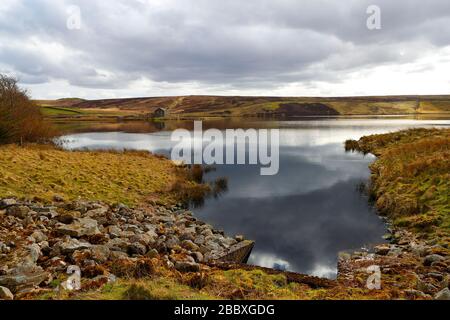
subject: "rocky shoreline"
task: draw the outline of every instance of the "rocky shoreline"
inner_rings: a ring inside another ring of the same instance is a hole
[[[243,236],[228,237],[221,231],[195,218],[191,212],[179,206],[165,207],[152,205],[130,208],[122,204],[112,206],[96,201],[65,202],[57,197],[52,205],[43,205],[37,202],[0,199],[0,299],[20,299],[32,297],[42,292],[66,289],[63,282],[69,277],[68,270],[74,266],[79,268],[83,281],[82,288],[99,288],[122,277],[140,278],[152,275],[156,264],[179,273],[201,274],[213,266],[224,270],[240,268],[246,269],[259,268],[244,265],[254,245],[253,241],[245,240]],[[389,242],[355,252],[344,252],[339,255],[337,280],[323,279],[285,272],[288,281],[306,284],[310,287],[327,288],[334,291],[337,298],[343,289],[367,290],[368,268],[377,265],[381,274],[381,292],[387,292],[386,299],[398,298],[415,299],[450,299],[449,281],[450,261],[447,248],[434,243],[424,241],[406,230],[390,228]],[[283,272],[266,269],[267,274]]]
[[[198,272],[206,263],[220,262],[245,263],[254,245],[253,241],[245,240],[243,236],[228,237],[221,231],[193,217],[192,212],[184,209],[180,206],[165,207],[153,205],[132,209],[122,204],[111,206],[101,202],[89,201],[79,201],[67,203],[56,197],[54,203],[50,206],[35,202],[19,201],[15,199],[0,199],[0,299],[11,299],[47,288],[63,276],[67,276],[67,268],[72,265],[79,267],[82,275],[88,275],[93,283],[107,283],[112,281],[123,272],[117,266],[126,265],[133,266],[143,272],[152,265],[152,258],[162,261],[166,267],[182,272]]]
[[[386,235],[388,243],[380,244],[368,249],[354,252],[340,252],[338,263],[338,281],[349,287],[357,287],[361,288],[367,285],[368,276],[371,272],[369,268],[375,266],[380,272],[381,287],[389,287],[394,288],[393,292],[397,297],[415,300],[422,299],[450,300],[449,284],[450,280],[450,257],[448,253],[448,249],[442,246],[422,240],[411,232],[401,229],[389,228],[390,233]]]

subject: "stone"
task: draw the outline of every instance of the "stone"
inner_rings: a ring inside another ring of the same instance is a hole
[[[94,245],[90,250],[91,254],[91,258],[95,261],[99,263],[104,263],[107,261],[108,261],[110,254],[110,250],[107,246],[103,245]]]
[[[8,288],[0,286],[0,300],[14,300],[14,296]]]
[[[139,243],[134,243],[129,245],[127,251],[129,255],[145,255],[147,251],[147,250],[146,246]]]
[[[375,253],[379,255],[383,255],[383,256],[388,254],[391,249],[391,247],[389,245],[385,244],[381,245],[379,245],[374,247],[374,249]]]
[[[146,257],[150,258],[154,258],[158,256],[159,253],[158,252],[156,249],[152,249],[148,251],[146,255]]]
[[[188,261],[176,261],[174,264],[175,269],[181,272],[199,272],[200,270],[200,265],[194,262]]]
[[[341,261],[347,261],[351,259],[351,254],[347,252],[346,252],[343,251],[338,253],[338,260]]]
[[[39,285],[48,279],[49,274],[40,267],[33,264],[28,263],[24,263],[15,268],[12,272],[4,276],[0,276],[0,286],[4,286],[10,289],[12,293],[16,293],[28,288],[32,288]]]
[[[425,257],[423,263],[426,266],[430,266],[434,263],[436,262],[440,262],[445,260],[445,258],[441,256],[436,254],[432,254]]]
[[[31,235],[32,238],[38,243],[48,240],[48,238],[42,231],[36,230]]]
[[[107,229],[107,231],[112,238],[116,238],[120,237],[120,235],[122,231],[119,227],[115,226],[109,226]]]
[[[186,249],[192,251],[197,251],[199,248],[199,246],[195,244],[195,243],[190,240],[184,240],[181,242],[181,246]]]
[[[444,288],[444,289],[437,293],[434,298],[436,300],[450,300],[450,292],[449,288]]]
[[[136,243],[140,243],[147,246],[155,242],[155,238],[145,233],[146,234],[141,234],[135,235],[129,238],[130,242]]]
[[[53,201],[58,202],[64,202],[64,198],[60,195],[55,194],[53,197]]]
[[[88,217],[92,218],[101,217],[105,215],[108,211],[108,208],[106,207],[101,206],[101,207],[96,209],[90,210],[85,213],[85,216]]]
[[[399,257],[403,252],[402,248],[398,247],[394,247],[389,251],[388,256]]]
[[[2,210],[8,207],[15,205],[17,203],[15,199],[4,199],[0,201],[0,210]]]
[[[200,252],[194,252],[193,251],[192,256],[195,260],[195,261],[200,263],[204,261],[204,257],[202,253]]]
[[[127,259],[128,257],[129,256],[125,253],[120,251],[111,251],[110,253],[110,257],[109,257],[111,261]]]
[[[26,218],[27,214],[31,211],[28,207],[24,206],[10,206],[12,207],[8,207],[6,211],[7,215],[9,215],[22,219]]]
[[[27,257],[28,260],[33,264],[37,262],[38,260],[42,255],[41,249],[40,248],[38,244],[32,244],[27,247],[29,254]]]
[[[56,225],[56,231],[61,234],[68,235],[72,237],[76,237],[89,236],[100,234],[97,221],[89,218],[82,218],[74,220],[74,222],[68,225],[60,224]]]
[[[429,252],[429,248],[424,245],[414,243],[414,244],[411,245],[411,252],[416,255],[421,257],[425,257]]]
[[[65,254],[70,254],[77,250],[89,249],[93,246],[91,244],[86,242],[82,242],[76,239],[71,238],[67,240],[59,243],[59,249],[60,247],[62,253]]]
[[[74,214],[66,212],[58,216],[57,219],[60,222],[64,224],[71,224],[75,219],[76,218]]]
[[[427,274],[427,276],[438,280],[439,281],[445,280],[444,279],[444,275],[442,273],[436,272],[431,272]]]

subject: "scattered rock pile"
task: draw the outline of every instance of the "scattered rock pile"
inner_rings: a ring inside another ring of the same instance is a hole
[[[402,297],[401,293],[406,293],[406,298],[413,299],[450,299],[449,283],[450,279],[450,262],[449,249],[441,245],[419,239],[410,232],[403,230],[393,230],[389,237],[390,243],[378,245],[370,250],[348,253],[342,252],[339,257],[338,268],[338,279],[349,286],[358,287],[366,287],[366,281],[374,269],[370,270],[370,266],[378,266],[381,274],[381,287],[386,286],[396,287],[399,291],[399,297]]]
[[[253,247],[253,241],[244,240],[242,236],[232,238],[225,236],[223,231],[216,230],[210,225],[196,219],[191,212],[176,206],[169,208],[158,206],[147,206],[133,209],[121,204],[112,207],[100,202],[79,201],[68,203],[56,202],[51,207],[34,202],[17,201],[13,199],[2,199],[0,203],[0,299],[12,299],[14,294],[26,292],[40,286],[48,285],[62,273],[66,273],[68,266],[77,265],[83,274],[101,275],[97,280],[110,281],[114,278],[114,271],[120,272],[119,266],[125,263],[138,263],[152,259],[157,258],[165,263],[167,267],[176,269],[181,272],[197,272],[204,263],[216,261],[244,262]],[[107,272],[92,272],[104,268]]]

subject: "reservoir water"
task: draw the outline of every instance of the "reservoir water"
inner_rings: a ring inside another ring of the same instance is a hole
[[[292,121],[269,121],[225,120],[204,122],[204,127],[223,130],[227,128],[275,128],[280,130],[280,165],[278,174],[273,176],[260,176],[260,165],[217,165],[215,170],[206,175],[206,180],[213,180],[219,177],[228,177],[228,190],[219,196],[206,199],[204,205],[193,209],[194,213],[198,218],[231,235],[240,234],[257,242],[248,263],[263,266],[334,278],[336,274],[337,255],[340,251],[360,248],[375,243],[383,242],[382,236],[386,233],[386,227],[360,190],[361,184],[367,183],[370,175],[368,167],[375,156],[344,152],[344,142],[348,139],[358,139],[362,136],[415,127],[441,127],[450,125],[450,120],[376,119],[352,118],[327,118],[315,119],[310,118]],[[192,129],[192,122],[176,121],[163,123],[136,122],[130,123],[99,123],[77,128],[71,127],[63,137],[65,147],[71,149],[138,149],[169,155],[174,144],[170,139],[172,130],[179,127]]]

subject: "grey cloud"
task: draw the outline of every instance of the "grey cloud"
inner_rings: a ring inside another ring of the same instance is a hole
[[[113,88],[126,87],[134,80],[145,78],[158,82],[193,82],[234,87],[277,87],[291,82],[338,81],[337,72],[346,72],[375,65],[411,63],[433,49],[448,46],[450,42],[450,2],[446,0],[421,1],[417,0],[333,1],[329,0],[225,1],[199,0],[183,1],[77,0],[68,1],[36,0],[32,1],[16,0],[0,6],[0,62],[30,83],[46,82],[50,79],[63,79],[76,86],[92,88]],[[67,53],[61,61],[54,59],[51,52],[36,52],[24,45],[33,38],[48,43],[60,43]],[[382,31],[369,31],[366,27],[366,7],[372,3],[382,8]],[[66,29],[67,7],[74,4],[81,6],[83,29],[74,31]]]

